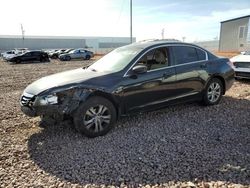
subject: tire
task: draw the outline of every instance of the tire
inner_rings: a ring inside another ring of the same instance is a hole
[[[212,78],[208,83],[206,88],[204,92],[203,99],[204,106],[205,105],[215,105],[219,103],[222,97],[224,89],[222,82],[217,78]]]
[[[85,60],[89,60],[90,58],[90,56],[88,54],[85,58]]]
[[[21,60],[20,59],[16,59],[15,63],[17,64],[21,63]]]
[[[57,55],[52,55],[51,59],[52,58],[53,59],[57,59],[58,58]]]
[[[102,97],[96,96],[94,96],[90,98],[85,102],[80,105],[74,114],[73,118],[75,127],[77,131],[91,138],[104,135],[111,130],[113,126],[117,119],[116,110],[113,104],[108,100]]]
[[[70,61],[71,59],[71,57],[70,56],[66,56],[65,59],[66,61]]]
[[[45,61],[43,57],[40,57],[40,62],[44,62]]]

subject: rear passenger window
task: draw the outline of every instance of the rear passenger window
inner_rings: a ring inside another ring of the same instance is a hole
[[[201,50],[196,48],[197,53],[199,61],[200,60],[206,60],[206,56],[205,52]]]
[[[193,47],[183,46],[176,46],[172,47],[175,60],[175,63],[178,64],[183,64],[187,63],[192,62],[203,60],[207,59],[206,58],[205,52],[204,52],[201,50]]]

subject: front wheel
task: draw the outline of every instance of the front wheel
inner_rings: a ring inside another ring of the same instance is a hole
[[[85,60],[89,60],[91,58],[90,55],[86,55]]]
[[[70,56],[66,56],[65,59],[66,61],[70,61],[71,59],[71,57]]]
[[[212,78],[214,79],[211,79],[207,85],[207,86],[204,92],[203,101],[205,105],[214,105],[219,103],[222,97],[223,93],[223,86],[222,81],[216,78]]]
[[[82,133],[88,137],[95,137],[105,135],[113,126],[116,121],[116,110],[113,104],[108,100],[102,97],[96,96],[89,98],[86,102],[82,103],[76,111],[73,118],[74,119],[74,123],[76,130]]]

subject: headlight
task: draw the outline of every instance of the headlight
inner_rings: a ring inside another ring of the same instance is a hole
[[[58,102],[58,97],[55,95],[46,95],[48,96],[43,96],[38,98],[37,105],[48,105],[57,104]]]

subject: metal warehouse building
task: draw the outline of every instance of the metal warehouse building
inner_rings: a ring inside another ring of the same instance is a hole
[[[224,52],[236,52],[250,50],[250,15],[242,17],[241,17],[224,21],[221,22],[220,37],[219,47],[219,51]]]
[[[24,40],[21,36],[10,36],[6,35],[8,36],[0,36],[0,51],[4,51],[9,50],[16,48],[42,49],[46,49],[69,48],[86,48],[86,47],[98,53],[105,53],[109,51],[114,48],[129,44],[130,42],[130,38],[128,37],[78,37],[56,36],[25,36]],[[135,40],[137,39],[133,38],[133,42],[137,41]]]

